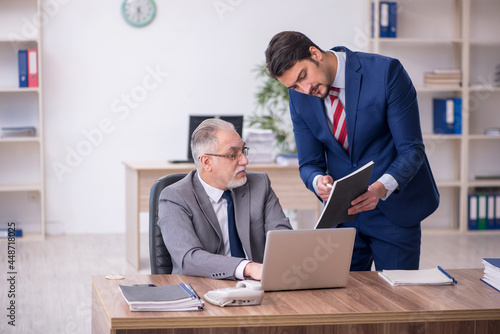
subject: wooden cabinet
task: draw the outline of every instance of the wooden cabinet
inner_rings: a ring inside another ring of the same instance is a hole
[[[420,112],[421,125],[427,152],[441,195],[441,204],[437,211],[423,222],[423,228],[454,230],[464,233],[468,231],[468,195],[478,187],[500,187],[500,136],[488,136],[484,134],[485,129],[493,127],[500,128],[500,87],[495,86],[495,78],[496,66],[500,64],[500,22],[499,18],[500,2],[496,0],[399,0],[397,4],[397,38],[381,38],[379,32],[380,26],[377,21],[373,26],[374,34],[369,40],[369,50],[399,59],[407,70],[417,90]],[[462,134],[437,134],[433,132],[433,99],[457,97],[462,99]],[[431,87],[424,85],[424,73],[443,68],[453,68],[460,69],[462,74],[462,84],[454,86]],[[369,23],[372,19],[372,7],[375,18],[379,17],[380,0],[368,0]]]
[[[6,229],[9,222],[14,222],[17,229],[22,229],[23,234],[34,234],[44,236],[45,232],[44,209],[44,174],[42,89],[41,32],[43,25],[40,15],[40,0],[22,0],[16,1],[0,0],[0,82],[0,128],[30,126],[36,129],[35,135],[5,136],[4,130],[0,135],[0,229]],[[37,67],[38,83],[37,87],[19,87],[18,50],[33,49],[37,51],[36,63]]]

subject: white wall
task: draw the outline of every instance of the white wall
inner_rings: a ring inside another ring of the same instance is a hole
[[[258,83],[252,70],[264,60],[264,51],[270,38],[276,33],[285,30],[302,31],[323,48],[344,44],[356,50],[365,49],[367,22],[366,2],[343,0],[322,1],[278,0],[212,0],[172,1],[156,0],[157,15],[153,23],[144,28],[133,28],[125,23],[120,14],[121,1],[42,0],[48,18],[43,27],[43,90],[45,121],[46,213],[48,233],[121,233],[125,231],[125,194],[123,161],[152,161],[182,158],[186,155],[188,114],[250,114],[255,108],[254,96]],[[155,81],[151,72],[161,73]]]

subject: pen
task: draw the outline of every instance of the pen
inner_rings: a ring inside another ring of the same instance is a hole
[[[325,185],[331,189],[333,189],[333,186],[330,184],[328,183]]]
[[[438,270],[440,271],[449,278],[453,281],[453,284],[458,284],[458,283],[455,278],[448,274],[444,269],[439,266],[437,266]]]
[[[191,285],[191,284],[188,283],[187,286],[193,293],[197,299],[201,299],[200,298],[199,296]]]
[[[193,291],[190,290],[184,283],[180,283],[181,286],[191,295],[192,299],[198,298],[196,297],[198,296],[194,294]]]

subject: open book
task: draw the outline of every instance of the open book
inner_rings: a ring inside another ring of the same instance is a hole
[[[128,286],[120,285],[119,287],[122,294],[129,305],[131,311],[180,311],[203,310],[204,303],[189,284],[184,284],[182,283],[177,285],[159,286]]]
[[[347,212],[350,207],[353,200],[367,191],[373,168],[373,160],[352,173],[342,178],[335,181],[333,185],[327,202],[319,218],[315,228],[330,228],[341,223],[355,220],[357,215],[348,215]]]

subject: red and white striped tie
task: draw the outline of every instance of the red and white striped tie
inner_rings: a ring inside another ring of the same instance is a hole
[[[349,150],[347,140],[346,117],[346,114],[342,104],[339,98],[339,88],[330,87],[329,98],[330,96],[331,105],[333,113],[333,124],[332,128],[334,136],[343,148],[349,153]]]

